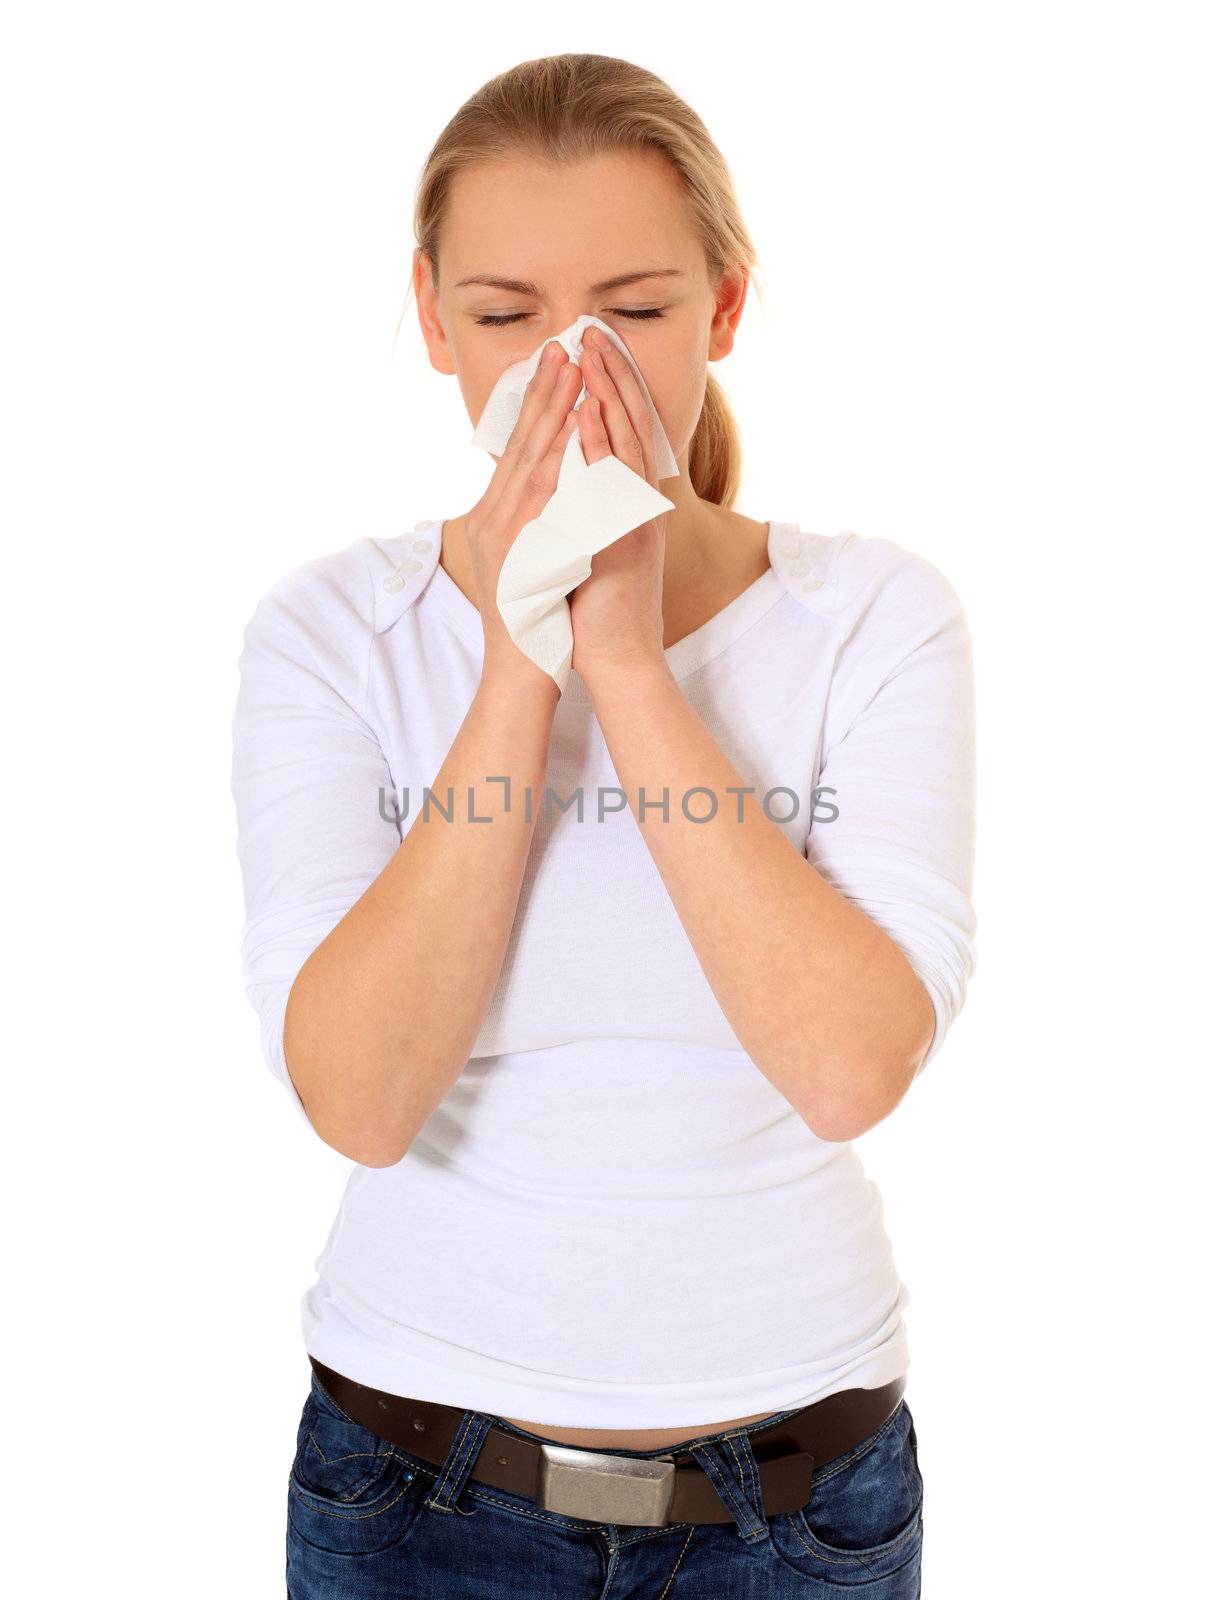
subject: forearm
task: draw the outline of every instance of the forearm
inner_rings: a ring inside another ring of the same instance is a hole
[[[498,978],[515,914],[534,824],[526,815],[524,789],[539,790],[544,777],[557,689],[547,676],[532,670],[504,677],[486,674],[431,789],[434,802],[425,816],[421,795],[410,797],[414,819],[387,866],[304,964],[289,994],[283,1043],[290,1072],[311,1122],[327,1143],[368,1166],[396,1163],[465,1066]]]
[[[594,671],[588,686],[619,781],[712,990],[747,1054],[821,1138],[851,1139],[886,1115],[904,1095],[931,1039],[934,1019],[928,996],[896,942],[812,868],[763,810],[757,794],[735,795],[745,784],[662,662],[646,667]],[[689,797],[687,809],[699,818],[718,808],[708,822],[687,819],[681,804],[687,790],[707,790]],[[668,788],[667,818],[657,806]]]

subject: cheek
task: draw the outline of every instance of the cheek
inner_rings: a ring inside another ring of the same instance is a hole
[[[448,339],[449,350],[457,380],[467,408],[477,414],[482,408],[499,378],[512,359],[507,352],[492,348],[489,341],[466,335],[464,330],[460,329],[458,335]]]
[[[700,415],[708,376],[704,354],[687,349],[683,355],[643,370],[643,375],[673,451],[679,455],[690,443]]]
[[[476,425],[496,384],[508,363],[501,367],[498,362],[468,356],[464,354],[457,368],[457,378],[468,415]]]
[[[532,342],[509,351],[462,349],[456,359],[456,371],[465,406],[469,415],[476,420],[480,417],[490,396],[503,375],[508,369],[529,356],[533,348]]]

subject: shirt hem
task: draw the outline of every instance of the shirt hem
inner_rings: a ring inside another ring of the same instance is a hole
[[[600,1382],[543,1374],[546,1384],[442,1366],[402,1347],[385,1347],[363,1336],[352,1338],[332,1326],[303,1319],[303,1343],[308,1354],[352,1380],[389,1393],[552,1427],[609,1429],[698,1428],[707,1432],[736,1418],[806,1406],[844,1388],[877,1388],[907,1375],[909,1364],[907,1341],[902,1322],[885,1342],[840,1364],[809,1363],[752,1375],[678,1383],[672,1395],[667,1384],[617,1383],[617,1393],[602,1393]]]

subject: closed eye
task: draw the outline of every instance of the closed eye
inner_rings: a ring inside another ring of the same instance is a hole
[[[499,326],[517,322],[528,317],[531,313],[514,313],[508,314],[478,316],[474,319],[477,324]],[[662,307],[653,309],[615,309],[608,314],[638,319],[647,319],[661,317],[664,313]]]

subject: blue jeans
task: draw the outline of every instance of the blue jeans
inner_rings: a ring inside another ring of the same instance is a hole
[[[473,1480],[470,1471],[489,1426],[532,1440],[539,1437],[487,1414],[469,1410],[442,1466],[436,1466],[349,1419],[313,1375],[297,1432],[289,1483],[286,1568],[288,1600],[593,1600],[607,1592],[610,1600],[719,1600],[724,1597],[837,1596],[860,1589],[858,1600],[916,1600],[921,1595],[922,1489],[913,1418],[904,1398],[887,1421],[841,1456],[817,1468],[805,1509],[766,1516],[750,1440],[802,1408],[791,1408],[756,1424],[693,1439],[664,1450],[617,1450],[608,1453],[639,1457],[671,1456],[702,1467],[737,1521],[644,1527],[595,1523],[542,1510],[530,1499]]]

